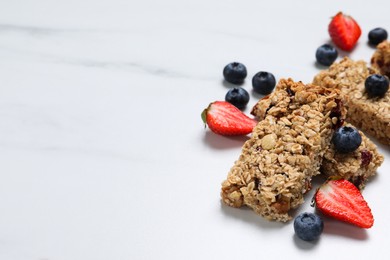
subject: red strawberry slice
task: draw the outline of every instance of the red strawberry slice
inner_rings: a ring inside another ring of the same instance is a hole
[[[328,31],[332,40],[336,46],[343,50],[347,51],[351,51],[356,44],[361,35],[361,29],[357,22],[350,16],[346,15],[345,16],[342,12],[338,12],[333,18],[330,23],[328,27]]]
[[[316,191],[315,198],[316,207],[324,214],[337,219],[357,226],[363,228],[369,228],[373,226],[374,220],[371,210],[357,187],[347,180],[341,179],[333,180],[329,180]]]
[[[258,122],[250,118],[232,104],[224,101],[215,101],[208,106],[202,113],[202,118],[204,122],[214,133],[222,135],[246,135],[252,132],[253,128]]]

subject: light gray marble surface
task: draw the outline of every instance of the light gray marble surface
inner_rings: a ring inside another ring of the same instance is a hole
[[[373,229],[363,230],[328,220],[323,237],[316,243],[305,243],[295,238],[292,225],[268,222],[248,210],[233,209],[221,205],[219,197],[220,184],[239,154],[244,138],[229,138],[218,136],[205,129],[199,114],[210,102],[223,99],[230,86],[222,81],[222,69],[228,62],[241,61],[248,67],[248,78],[243,86],[252,95],[246,114],[260,97],[251,91],[251,77],[260,70],[271,71],[277,78],[288,77],[307,82],[322,68],[315,65],[314,53],[318,46],[329,41],[327,26],[331,17],[340,10],[352,15],[361,24],[363,35],[353,52],[340,54],[368,61],[374,50],[367,45],[367,34],[370,29],[380,26],[390,30],[389,2],[385,1],[208,1],[204,0],[190,1],[61,0],[11,1],[2,0],[0,4],[0,260],[45,260],[236,259],[350,259],[366,259],[377,254],[376,259],[390,259],[386,238],[390,231],[389,217],[390,152],[388,147],[379,146],[387,159],[364,192],[376,219]],[[307,203],[297,211],[314,211]]]

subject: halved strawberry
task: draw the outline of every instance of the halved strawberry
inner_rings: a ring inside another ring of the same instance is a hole
[[[357,22],[350,16],[346,15],[339,11],[332,19],[328,27],[328,31],[332,40],[336,46],[343,50],[347,51],[351,51],[356,44],[361,35],[361,29]]]
[[[371,210],[357,187],[349,181],[342,179],[330,179],[318,189],[315,195],[315,202],[317,209],[326,215],[362,228],[369,228],[373,226],[374,220]]]
[[[210,104],[201,114],[203,120],[213,132],[222,135],[246,135],[252,132],[253,128],[258,122],[250,118],[237,108],[231,104],[225,101],[215,101]]]

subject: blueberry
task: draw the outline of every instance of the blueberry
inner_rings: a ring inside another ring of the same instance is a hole
[[[336,151],[340,152],[341,153],[347,153],[355,151],[360,145],[362,141],[362,140],[361,136],[356,128],[345,126],[338,128],[335,132],[332,138],[332,141],[335,147]]]
[[[247,75],[247,71],[246,67],[242,63],[236,62],[232,62],[225,66],[223,72],[224,79],[229,82],[235,84],[242,84]]]
[[[275,78],[273,74],[268,72],[261,71],[259,72],[253,76],[252,80],[252,84],[254,91],[258,93],[263,95],[267,95],[271,93],[275,87],[276,83],[276,82]]]
[[[365,83],[365,89],[367,93],[370,97],[377,97],[384,96],[387,91],[388,91],[389,87],[389,82],[388,78],[382,75],[377,74],[373,74],[366,78]]]
[[[381,28],[375,28],[370,31],[368,35],[369,43],[376,46],[377,45],[383,41],[387,39],[388,35],[387,31],[385,29]]]
[[[245,89],[238,87],[231,89],[226,93],[225,100],[230,103],[237,107],[237,108],[241,109],[245,108],[248,103],[250,98],[249,94]]]
[[[294,223],[294,230],[297,236],[301,239],[305,241],[311,241],[316,240],[319,238],[323,231],[324,225],[322,220],[318,215],[311,213],[304,212],[306,213],[302,213],[295,218]]]
[[[322,65],[329,66],[337,59],[338,55],[336,48],[329,44],[324,44],[317,48],[316,53],[316,59],[318,63]]]

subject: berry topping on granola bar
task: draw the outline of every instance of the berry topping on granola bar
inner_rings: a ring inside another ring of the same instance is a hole
[[[360,134],[357,130],[357,129],[352,127],[346,126],[337,129],[334,134],[332,140],[336,150],[341,153],[347,153],[355,151],[360,145],[362,141],[362,139]]]
[[[389,88],[389,81],[387,77],[382,75],[377,74],[373,74],[368,77],[365,81],[365,89],[367,93],[370,97],[381,97],[385,95]]]

